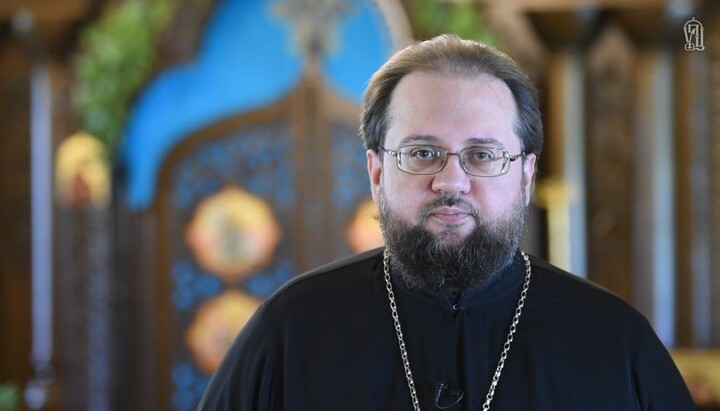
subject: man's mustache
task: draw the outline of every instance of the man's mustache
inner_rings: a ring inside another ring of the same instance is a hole
[[[435,210],[441,207],[453,207],[458,209],[473,216],[473,218],[477,221],[480,214],[480,211],[475,207],[464,199],[448,195],[444,195],[439,197],[423,206],[420,212],[421,221],[424,223]]]

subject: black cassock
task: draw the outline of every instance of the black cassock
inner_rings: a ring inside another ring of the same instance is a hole
[[[412,410],[411,399],[398,345],[383,274],[382,248],[323,266],[293,280],[265,302],[237,338],[213,378],[197,410],[254,410]],[[591,283],[564,272],[536,258],[532,258],[532,278],[522,314],[491,405],[492,410],[577,410],[581,411],[660,410],[695,410],[688,391],[670,356],[644,317],[615,295]],[[436,394],[440,393],[439,405],[452,403],[454,392],[463,391],[463,398],[449,410],[481,410],[515,311],[526,271],[520,252],[497,280],[482,290],[469,293],[454,301],[448,296],[409,289],[399,277],[392,280],[412,373],[422,410],[436,410]]]

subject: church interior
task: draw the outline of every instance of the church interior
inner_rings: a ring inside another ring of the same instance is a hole
[[[366,173],[365,152],[357,132],[362,94],[369,77],[395,50],[448,31],[492,44],[514,58],[539,88],[546,141],[538,168],[523,249],[574,274],[589,279],[619,295],[646,316],[675,359],[700,410],[720,410],[720,1],[700,0],[2,0],[0,10],[0,410],[193,410],[231,341],[264,299],[297,274],[329,261],[383,245]]]

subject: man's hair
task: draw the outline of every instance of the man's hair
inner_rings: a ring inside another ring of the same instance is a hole
[[[393,55],[372,77],[365,93],[360,131],[366,148],[377,152],[384,141],[388,126],[388,109],[394,89],[403,77],[414,72],[434,73],[465,78],[471,78],[482,75],[489,75],[505,82],[514,97],[517,111],[517,120],[514,126],[516,134],[520,137],[522,148],[526,154],[540,154],[543,142],[543,131],[536,90],[532,83],[513,60],[505,54],[491,46],[478,42],[462,39],[454,35],[444,34],[429,40],[411,45]]]

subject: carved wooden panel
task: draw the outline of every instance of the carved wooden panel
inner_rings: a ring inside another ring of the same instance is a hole
[[[62,405],[68,409],[86,409],[111,410],[121,402],[124,394],[118,390],[127,372],[125,360],[120,353],[130,342],[121,318],[122,312],[118,307],[127,306],[126,291],[118,285],[124,282],[117,279],[115,268],[111,265],[113,245],[112,211],[108,209],[91,209],[71,210],[58,210],[57,235],[61,240],[57,242],[58,267],[56,271],[58,304],[63,308],[57,311],[59,351],[56,356],[63,392]]]
[[[675,228],[677,273],[676,286],[677,314],[677,344],[681,346],[692,346],[696,338],[694,330],[696,324],[708,321],[707,310],[700,308],[707,303],[693,298],[694,278],[693,249],[695,226],[695,191],[693,180],[698,143],[707,132],[707,97],[705,91],[708,79],[703,74],[707,62],[703,54],[680,51],[677,55],[676,77],[676,157],[676,194],[675,198],[676,224]]]
[[[139,371],[147,364],[135,389],[139,398],[136,409],[193,410],[230,342],[264,298],[300,272],[374,244],[375,238],[366,235],[368,226],[378,226],[368,206],[369,188],[363,144],[357,135],[360,98],[366,79],[400,43],[402,26],[384,16],[393,6],[393,0],[359,1],[331,0],[320,5],[296,0],[210,1],[211,7],[191,7],[183,0],[183,13],[169,31],[189,30],[160,42],[160,65],[166,68],[140,94],[127,128],[124,183],[128,209],[118,209],[129,224],[118,227],[122,248],[133,254],[119,269],[137,278],[133,315],[139,326],[131,369]],[[177,47],[167,43],[178,38],[198,40]],[[130,210],[146,209],[139,217]],[[174,64],[185,58],[192,60],[186,64]]]
[[[273,106],[219,122],[189,137],[172,152],[163,166],[154,214],[158,217],[157,236],[158,249],[156,306],[158,322],[157,334],[158,373],[157,380],[159,409],[188,410],[194,408],[229,344],[259,304],[284,283],[307,269],[357,251],[356,244],[348,238],[350,228],[364,200],[370,198],[363,145],[357,134],[357,109],[327,91],[310,75],[292,95]]]
[[[633,143],[632,47],[618,27],[610,25],[606,27],[588,56],[586,84],[586,136],[588,247],[588,278],[614,291],[627,300],[632,302],[632,245],[633,179],[634,163],[638,158]]]
[[[250,314],[263,299],[298,271],[297,251],[293,246],[300,232],[295,181],[299,178],[297,157],[299,140],[293,128],[290,105],[282,105],[219,124],[192,137],[169,156],[160,181],[157,211],[159,217],[158,236],[158,287],[157,302],[159,326],[159,392],[162,409],[191,409],[198,401],[222,353],[204,350],[202,346],[213,343],[202,338],[216,338],[213,332],[227,332],[230,340],[239,328],[225,330],[226,325],[215,326],[196,337],[191,337],[194,322],[203,323],[202,306],[223,316],[223,306],[234,305]],[[227,294],[226,302],[213,306],[203,305],[230,291],[237,290],[240,294]],[[256,228],[250,220],[242,220],[242,214],[253,212],[261,220]],[[235,234],[240,248],[235,248],[224,237]],[[244,237],[243,230],[250,236],[271,237],[267,242]],[[221,231],[238,225],[243,227],[226,235]],[[236,215],[222,207],[236,208],[240,215]],[[242,247],[252,247],[256,251],[246,254]],[[219,226],[212,222],[213,217],[223,219]],[[233,260],[244,260],[238,265],[233,265]]]

